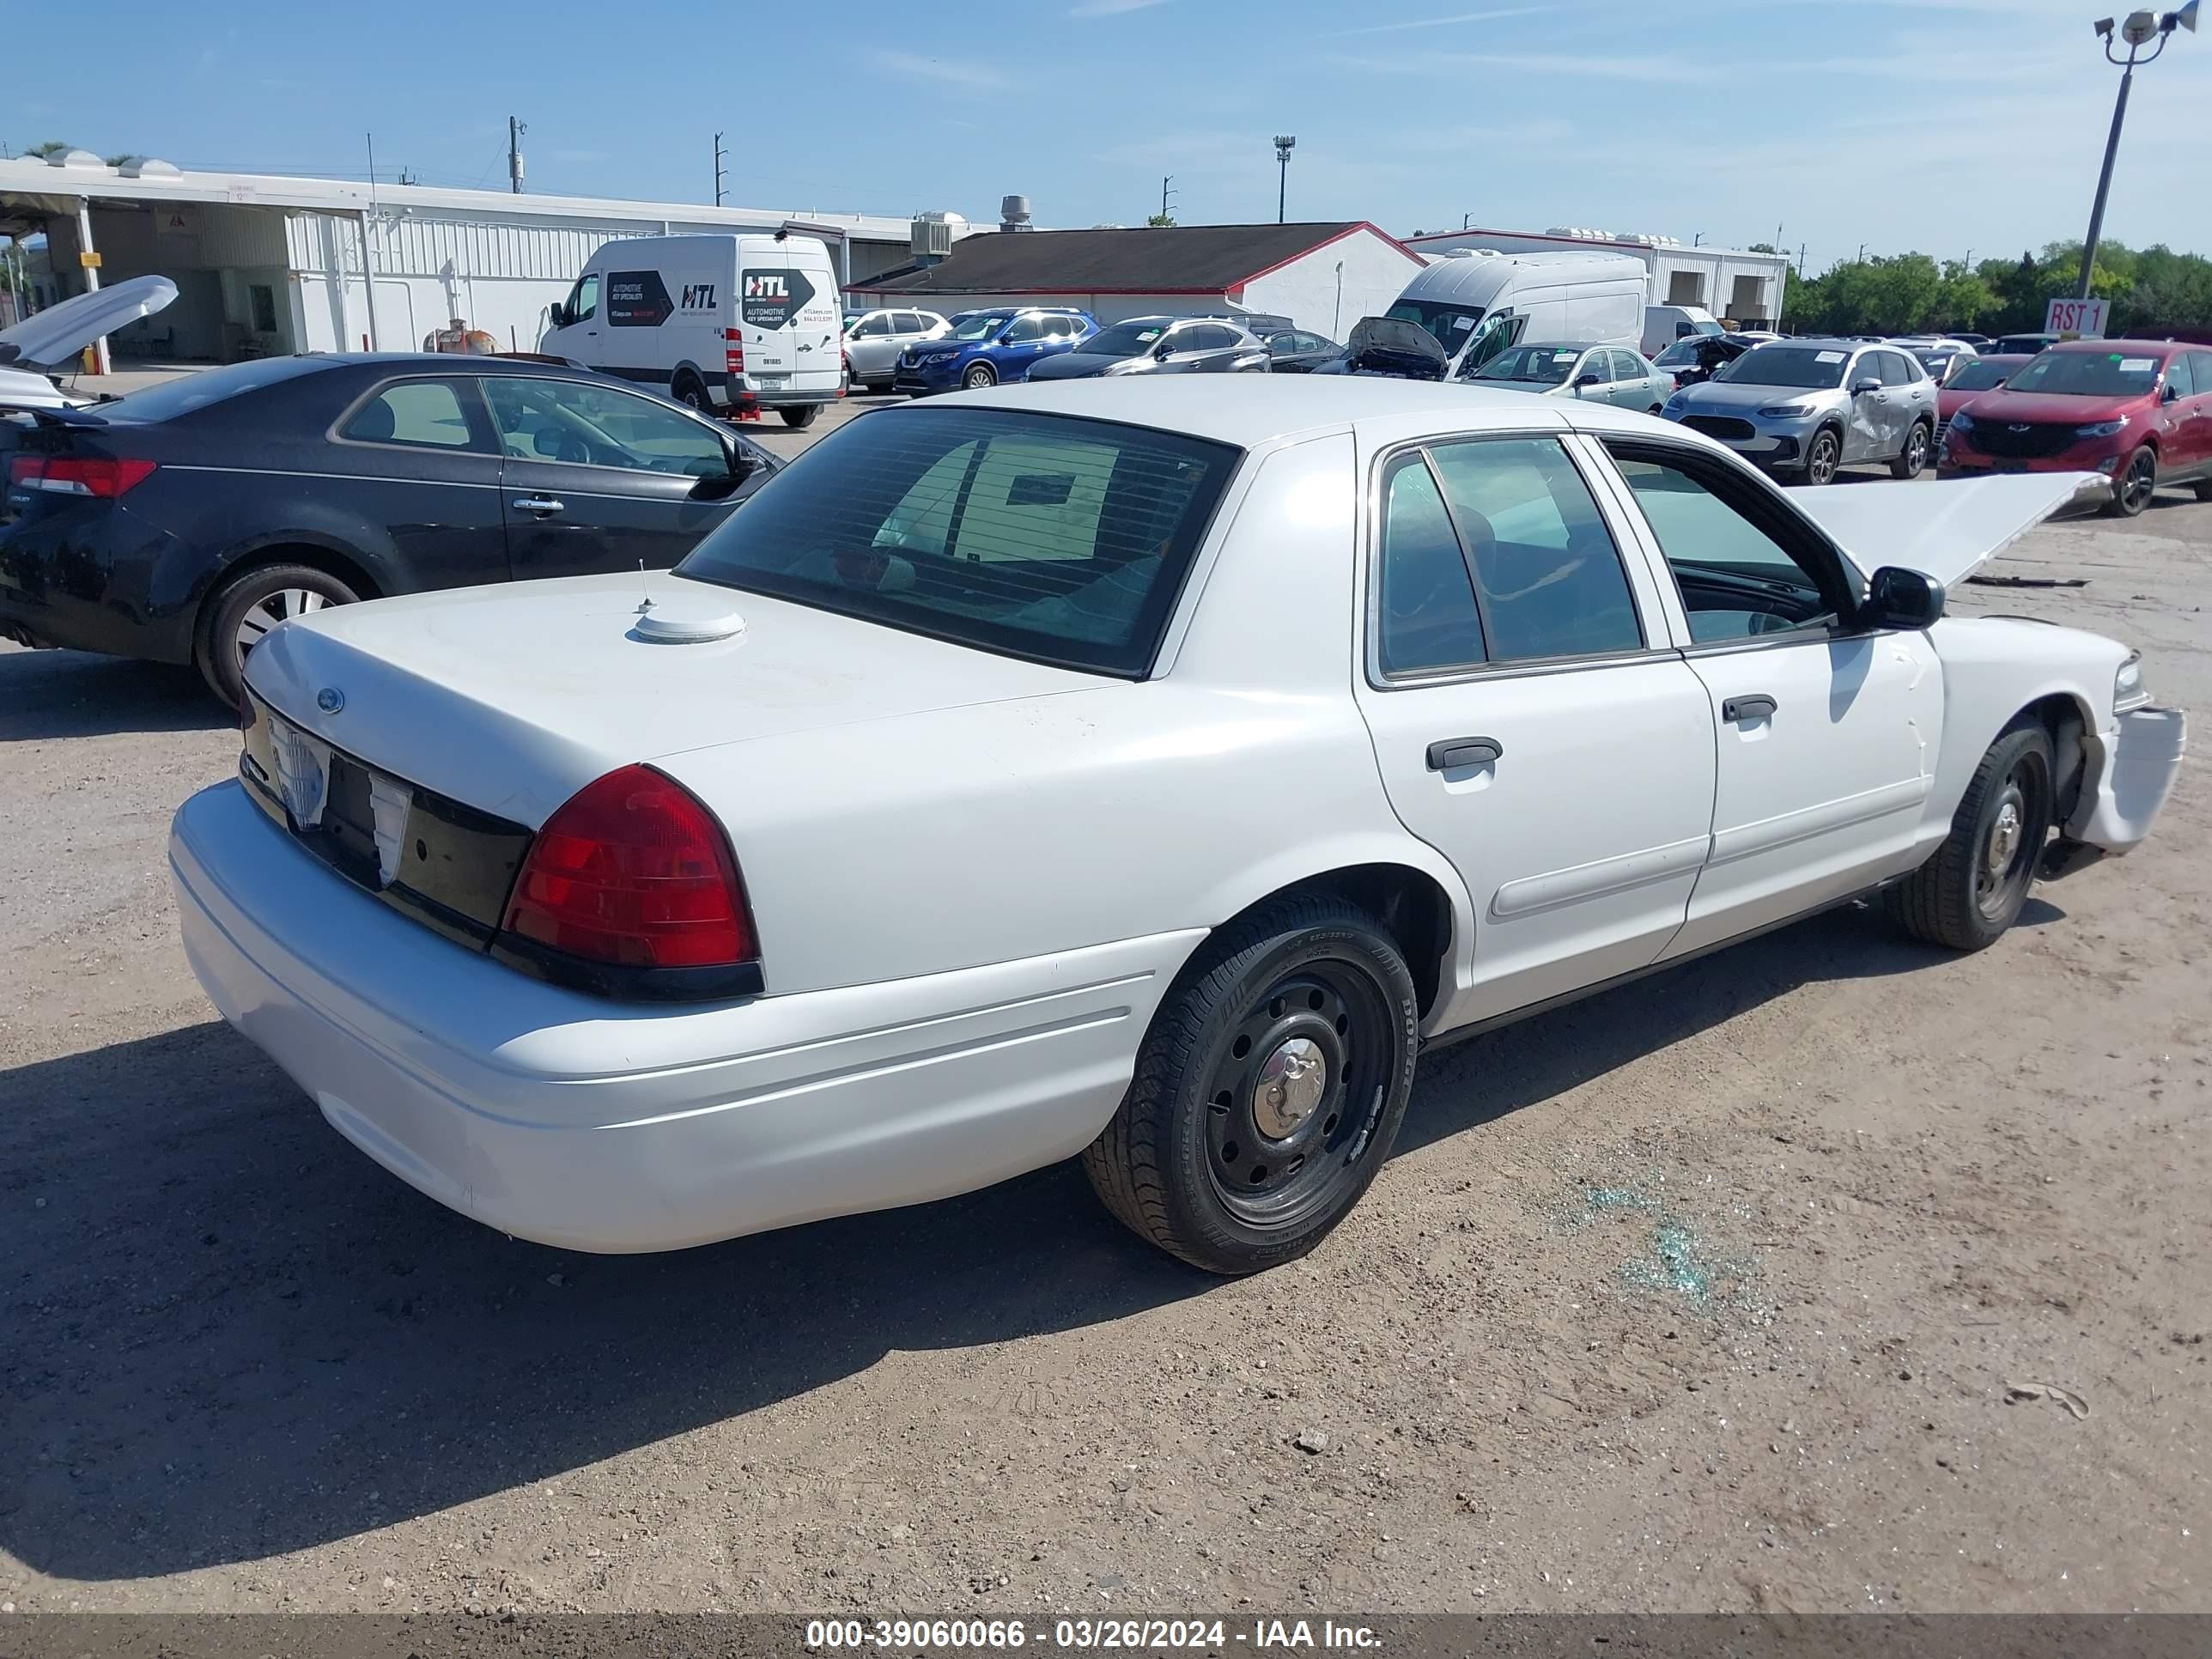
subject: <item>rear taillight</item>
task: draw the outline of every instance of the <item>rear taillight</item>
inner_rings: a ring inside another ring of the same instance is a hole
[[[725,331],[726,343],[726,372],[732,374],[742,374],[744,366],[741,330],[727,328]]]
[[[156,470],[156,463],[147,459],[19,455],[9,462],[9,485],[54,493],[104,499],[118,497],[142,483]]]
[[[666,776],[634,764],[598,778],[560,807],[534,838],[516,880],[502,927],[508,934],[573,958],[640,969],[727,967],[757,961],[758,951],[738,867],[720,828],[697,800]]]

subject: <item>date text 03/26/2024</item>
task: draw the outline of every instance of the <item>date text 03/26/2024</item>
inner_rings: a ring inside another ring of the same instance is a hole
[[[1257,1619],[1237,1626],[1224,1619],[1127,1619],[1063,1618],[1033,1627],[1024,1620],[969,1619],[816,1620],[806,1625],[805,1644],[808,1650],[1003,1651],[1034,1647],[1044,1650],[1199,1651],[1222,1652],[1237,1645],[1257,1650],[1333,1649],[1372,1650],[1382,1644],[1370,1626],[1328,1620]]]

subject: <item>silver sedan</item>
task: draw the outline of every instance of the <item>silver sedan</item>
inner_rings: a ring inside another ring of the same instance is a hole
[[[1674,387],[1672,374],[1658,369],[1634,350],[1620,347],[1593,346],[1575,343],[1536,343],[1513,345],[1492,358],[1469,378],[1469,382],[1488,387],[1601,402],[1654,414],[1658,413]]]

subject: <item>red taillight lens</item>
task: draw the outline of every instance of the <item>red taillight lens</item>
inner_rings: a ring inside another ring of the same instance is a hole
[[[562,805],[535,837],[519,874],[503,923],[505,930],[555,951],[585,959],[636,968],[693,968],[729,965],[757,960],[758,951],[738,868],[720,827],[696,799],[665,776],[635,764],[602,776]]]
[[[730,374],[743,374],[744,366],[741,330],[727,328],[725,331],[726,343],[726,369]]]
[[[146,459],[18,455],[10,461],[9,484],[55,493],[100,498],[114,498],[136,487],[156,470],[156,463]]]

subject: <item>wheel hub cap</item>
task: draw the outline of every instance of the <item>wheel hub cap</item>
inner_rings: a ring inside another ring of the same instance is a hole
[[[1292,1037],[1281,1043],[1263,1062],[1253,1093],[1253,1117],[1261,1133],[1278,1141],[1291,1137],[1312,1115],[1328,1091],[1328,1065],[1320,1046],[1307,1037]]]
[[[2021,835],[2022,821],[2020,805],[2016,799],[2008,798],[2002,805],[1992,825],[1985,860],[1991,876],[2001,876],[2008,867],[2018,848]]]

